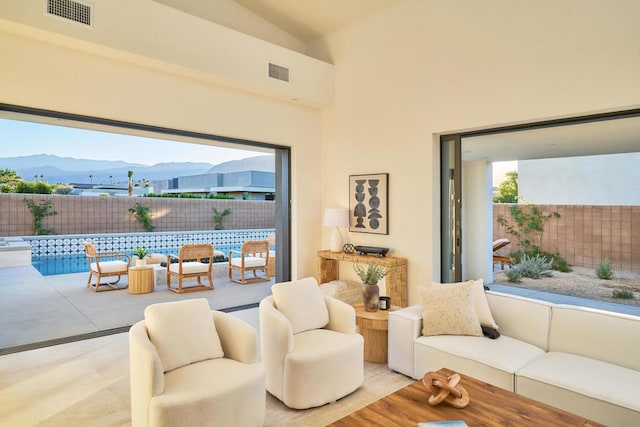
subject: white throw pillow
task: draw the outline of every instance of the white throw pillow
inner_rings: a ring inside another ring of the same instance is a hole
[[[208,359],[221,358],[224,354],[219,337],[217,333],[209,304],[205,298],[191,300],[154,304],[147,307],[144,312],[146,326],[150,340],[157,350],[163,366],[164,373],[189,364]]]
[[[289,320],[292,326],[293,334],[309,330],[324,328],[329,322],[329,315],[324,298],[323,294],[319,287],[315,278],[311,277],[290,282],[277,283],[272,286],[272,292],[277,309]]]
[[[486,326],[498,330],[499,328],[492,315],[484,290],[483,279],[477,279],[475,280],[471,280],[464,282],[458,282],[458,284],[463,283],[472,283],[472,298],[474,307],[478,318],[482,326]],[[433,285],[451,285],[449,284],[442,284],[433,282]]]
[[[469,282],[451,284],[435,284],[422,288],[423,308],[422,314],[423,320],[422,336],[441,335],[460,335],[483,336],[482,330],[473,303],[472,290],[473,284]]]

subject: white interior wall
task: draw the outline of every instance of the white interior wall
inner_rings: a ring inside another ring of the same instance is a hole
[[[304,54],[306,49],[306,44],[238,3],[234,0],[196,1],[172,0],[152,0],[160,3],[206,19],[226,27],[234,29],[257,38]]]
[[[493,282],[492,253],[492,236],[493,232],[492,207],[492,166],[490,162],[482,161],[462,163],[462,193],[463,197],[462,204],[462,280],[483,278],[486,284]]]
[[[415,0],[400,3],[317,41],[310,47],[314,55],[335,64],[335,103],[323,111],[322,132],[322,208],[348,205],[347,179],[350,174],[389,172],[390,187],[389,202],[390,235],[349,233],[347,240],[360,244],[390,247],[393,254],[408,257],[409,299],[412,304],[419,301],[416,286],[439,278],[439,198],[437,134],[636,107],[640,99],[640,58],[637,54],[637,42],[640,38],[640,3],[633,0],[616,0],[608,2],[575,0],[534,2]],[[328,246],[330,231],[322,228],[324,248]]]
[[[0,103],[10,104],[96,117],[271,143],[291,147],[292,159],[292,277],[315,275],[317,244],[311,243],[320,241],[321,206],[319,198],[321,183],[317,178],[320,174],[320,112],[316,109],[253,94],[166,72],[155,67],[151,68],[9,32],[3,32],[0,25]]]
[[[45,0],[0,0],[0,30],[123,61],[192,79],[288,101],[295,98],[297,103],[317,107],[331,104],[333,96],[333,65],[189,14],[151,0],[92,0],[93,28],[44,13]],[[289,83],[268,77],[268,63],[273,63],[289,69]]]

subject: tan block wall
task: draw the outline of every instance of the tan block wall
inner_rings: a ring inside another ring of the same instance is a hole
[[[610,260],[613,268],[629,271],[640,271],[640,206],[591,206],[569,205],[538,205],[544,213],[558,212],[561,218],[552,218],[546,223],[540,247],[544,251],[560,253],[570,265],[596,268],[599,262],[605,259]],[[506,253],[517,250],[517,243],[497,222],[498,215],[502,215],[511,222],[511,216],[509,212],[510,204],[493,204],[493,240],[504,237],[509,238],[513,243],[500,251]]]
[[[133,219],[128,209],[139,203],[150,207],[155,231],[183,231],[214,230],[213,206],[220,212],[227,208],[232,210],[223,223],[224,229],[250,229],[271,228],[275,227],[275,203],[271,201],[252,201],[230,200],[146,198],[138,197],[103,197],[56,195],[0,194],[0,236],[26,236],[34,234],[33,216],[22,199],[30,198],[39,203],[44,200],[52,200],[57,215],[43,218],[43,228],[53,228],[56,234],[85,234],[143,232],[143,227],[137,220]]]

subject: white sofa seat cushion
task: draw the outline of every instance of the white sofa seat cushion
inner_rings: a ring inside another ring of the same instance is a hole
[[[203,273],[208,272],[209,264],[199,262],[195,261],[189,262],[182,262],[182,273],[184,274]],[[179,273],[179,263],[172,263],[169,267],[170,271],[175,273]]]
[[[106,273],[127,272],[129,266],[127,262],[118,260],[111,261],[106,261],[100,262],[100,273]],[[98,273],[98,267],[96,263],[91,263],[91,270]]]
[[[636,417],[640,417],[640,402],[638,398],[640,387],[640,372],[605,362],[572,354],[557,352],[549,352],[537,358],[516,372],[516,389],[518,393],[553,405],[569,411],[582,414],[597,421],[602,419],[598,413],[603,410],[595,411],[591,413],[584,412],[599,405],[597,401],[606,402],[613,405],[631,409],[637,412]],[[611,419],[606,422],[612,423]]]
[[[510,391],[514,391],[514,373],[523,366],[544,354],[544,350],[531,344],[502,335],[494,340],[484,337],[443,335],[439,336],[420,337],[415,340],[414,347],[414,378],[421,378],[427,371],[434,371],[444,367],[468,375]]]
[[[163,393],[152,398],[149,409],[150,425],[154,426],[173,425],[254,425],[264,419],[266,393],[264,388],[265,376],[264,366],[260,363],[246,364],[230,359],[213,359],[179,368],[167,373],[164,380],[165,384]],[[201,407],[208,407],[207,411],[200,411]],[[206,419],[201,418],[208,414],[212,418]],[[246,402],[244,409],[241,402]]]
[[[289,352],[285,359],[284,382],[284,400],[289,407],[300,409],[318,406],[338,399],[356,390],[363,382],[363,369],[354,369],[354,366],[363,366],[364,340],[360,334],[346,334],[326,329],[316,329],[293,335],[293,351]]]
[[[248,256],[244,256],[244,267],[260,267],[266,265],[266,258]],[[242,267],[242,260],[239,256],[231,259],[231,263],[233,266]]]

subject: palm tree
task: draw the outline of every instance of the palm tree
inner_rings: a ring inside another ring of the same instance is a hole
[[[93,174],[91,174],[89,175],[90,181],[91,185],[93,182],[93,176],[94,178]]]
[[[133,193],[133,171],[129,170],[128,173],[128,177],[129,181],[128,186],[128,195],[131,197]]]
[[[110,182],[110,184],[113,185],[113,175],[111,175],[109,176]]]

